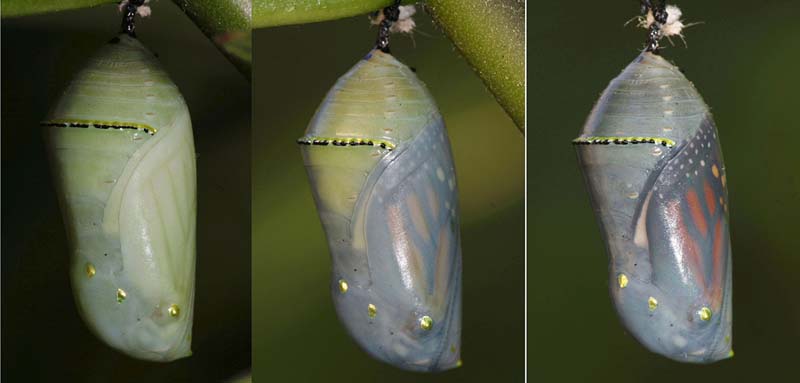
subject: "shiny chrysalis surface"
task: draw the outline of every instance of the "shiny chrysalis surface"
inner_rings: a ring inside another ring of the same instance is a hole
[[[658,55],[646,52],[635,59],[606,89],[587,120],[581,136],[574,141],[595,212],[610,256],[610,292],[618,313],[627,329],[646,347],[652,351],[678,361],[700,363],[709,363],[732,356],[731,263],[726,175],[717,132],[709,109],[693,86],[677,68]]]
[[[331,284],[332,295],[339,318],[356,342],[373,357],[403,369],[421,371],[445,370],[459,366],[461,321],[461,256],[457,189],[450,145],[442,118],[427,90],[412,71],[389,54],[374,49],[336,82],[318,109],[300,142],[319,215],[326,233],[333,264]]]
[[[194,290],[196,191],[195,158],[190,116],[182,96],[152,54],[138,40],[121,34],[102,48],[74,78],[42,125],[49,145],[52,166],[71,250],[70,277],[78,309],[90,329],[108,345],[136,358],[158,361],[169,361],[190,355]]]

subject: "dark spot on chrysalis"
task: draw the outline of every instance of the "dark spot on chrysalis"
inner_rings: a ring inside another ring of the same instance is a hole
[[[104,252],[104,256],[107,256],[109,254],[105,253]]]
[[[410,70],[415,73],[417,72],[417,69],[414,67],[409,67]]]
[[[108,43],[109,44],[116,44],[120,42],[120,38],[119,37],[115,37],[111,39]]]
[[[354,269],[354,272],[357,272],[357,269]]]

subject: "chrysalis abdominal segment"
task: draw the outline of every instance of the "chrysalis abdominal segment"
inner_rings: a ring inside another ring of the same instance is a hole
[[[77,308],[89,328],[105,343],[133,357],[156,361],[169,361],[190,355],[194,290],[196,193],[194,147],[189,113],[182,96],[152,54],[135,39],[123,34],[113,39],[95,54],[75,77],[43,123],[71,252],[70,275]]]
[[[403,369],[421,371],[441,371],[459,366],[461,321],[461,255],[456,181],[450,145],[442,119],[428,91],[412,71],[389,54],[375,49],[340,78],[326,96],[299,142],[317,207],[327,238],[333,265],[330,288],[339,318],[356,342],[373,357]]]
[[[717,132],[708,108],[694,87],[677,68],[657,54],[643,52],[606,88],[587,120],[581,137],[574,141],[592,202],[610,258],[610,291],[617,311],[627,329],[648,349],[672,359],[685,362],[709,363],[731,356],[731,254],[728,227],[728,201],[725,170]]]

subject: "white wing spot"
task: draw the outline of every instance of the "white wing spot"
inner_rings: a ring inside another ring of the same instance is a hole
[[[436,171],[437,177],[439,180],[443,182],[445,179],[445,175],[443,170],[441,167],[437,167]]]

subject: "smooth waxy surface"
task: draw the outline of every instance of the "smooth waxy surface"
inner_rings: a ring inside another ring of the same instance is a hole
[[[588,119],[581,136],[576,141],[578,154],[610,257],[610,289],[617,311],[630,332],[650,350],[678,361],[708,363],[731,356],[731,254],[728,227],[728,203],[725,170],[716,129],[708,108],[693,86],[678,69],[658,55],[643,52],[606,89]]]
[[[45,133],[50,145],[54,176],[60,192],[62,212],[72,250],[70,275],[78,308],[89,327],[107,344],[133,357],[158,361],[168,361],[190,355],[194,287],[196,191],[194,149],[190,118],[184,100],[152,54],[135,39],[121,35],[102,48],[75,77],[43,124],[62,124],[78,126],[45,126]]]
[[[457,192],[451,150],[442,119],[426,88],[407,67],[383,52],[373,51],[340,79],[327,95],[300,142],[311,143],[325,137],[327,145],[305,145],[302,150],[318,210],[328,241],[333,261],[331,289],[338,315],[351,335],[372,356],[401,368],[420,371],[436,371],[457,367],[460,353],[461,285],[461,260]],[[372,141],[373,145],[333,145],[332,140],[350,142],[354,140]],[[387,142],[384,149],[375,142]]]

